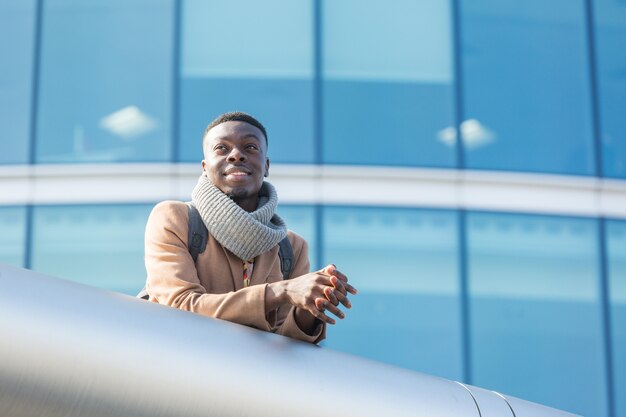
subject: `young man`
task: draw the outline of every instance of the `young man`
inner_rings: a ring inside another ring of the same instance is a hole
[[[185,203],[170,201],[159,203],[153,210],[147,223],[145,240],[146,288],[150,300],[193,312],[238,323],[314,343],[321,341],[325,336],[325,325],[336,323],[326,312],[344,319],[344,314],[338,307],[339,303],[350,309],[347,293],[356,294],[356,289],[349,284],[347,277],[331,265],[315,272],[310,272],[306,240],[287,229],[282,219],[275,214],[277,195],[272,185],[263,179],[267,177],[270,164],[267,154],[267,136],[264,126],[250,115],[235,112],[221,115],[207,127],[203,140],[204,159],[202,163],[203,172],[192,194],[192,200],[209,232],[206,248],[194,262],[188,248],[188,209]],[[294,251],[293,266],[288,280],[282,280],[278,243],[286,237]]]

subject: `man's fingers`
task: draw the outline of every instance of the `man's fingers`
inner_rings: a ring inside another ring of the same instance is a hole
[[[329,264],[321,270],[324,274],[330,275],[334,275],[336,268],[334,264]]]
[[[336,323],[335,320],[329,317],[315,308],[309,312],[315,317],[321,321],[325,323],[333,325]]]
[[[344,295],[346,295],[346,289],[343,281],[339,280],[336,276],[331,276],[329,279],[330,285],[334,286],[337,291],[338,292]]]
[[[322,298],[316,298],[315,303],[316,307],[321,311],[327,310],[336,316],[342,319],[345,317],[344,313],[336,306],[331,303],[327,300]],[[334,320],[333,323],[334,325]]]
[[[345,283],[344,285],[347,291],[348,292],[354,295],[358,294],[358,290],[356,288],[349,284]]]
[[[346,288],[345,290],[344,284],[335,277],[331,277],[331,284],[335,285],[335,289],[334,293],[338,301],[342,304],[347,308],[351,308],[351,303],[347,297]]]
[[[332,304],[336,306],[339,302],[338,298],[335,294],[335,292],[336,292],[334,288],[329,286],[325,286],[323,290],[323,292],[326,297]]]
[[[339,288],[341,285],[342,291],[345,295],[346,293],[347,292],[356,295],[358,292],[355,287],[354,287],[346,282],[338,279],[336,276],[332,276],[330,280],[336,288],[340,289]],[[336,285],[334,281],[336,281],[338,285]]]
[[[333,314],[337,317],[341,319],[345,319],[345,315],[338,307],[331,304],[329,304],[327,310]]]
[[[333,266],[335,265],[328,265],[333,267],[333,271],[328,273],[338,278],[345,286],[346,290],[352,294],[356,295],[358,292],[356,288],[349,284],[348,285],[348,280],[347,276],[340,271]],[[329,267],[326,267],[325,270],[326,271]]]
[[[327,316],[324,312],[326,309],[325,303],[329,302],[321,298],[315,298],[315,306],[309,310],[315,317],[326,323],[331,324],[335,324],[335,320]]]
[[[336,290],[337,290],[336,295],[339,301],[344,305],[349,308],[351,307],[351,303],[347,298],[348,293],[357,294],[357,290],[349,284],[346,283],[340,280],[337,277],[333,276],[330,279],[331,284],[335,286]]]
[[[332,275],[336,276],[341,280],[344,282],[347,282],[348,280],[347,276],[337,269],[335,268],[332,274]]]
[[[339,302],[347,308],[351,308],[352,306],[352,305],[349,299],[345,296]]]

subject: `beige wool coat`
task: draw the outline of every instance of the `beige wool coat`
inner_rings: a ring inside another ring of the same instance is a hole
[[[265,312],[265,293],[267,284],[283,280],[278,253],[278,245],[254,259],[254,266],[249,287],[243,289],[243,264],[241,260],[225,248],[209,234],[205,251],[199,255],[195,264],[188,250],[188,209],[185,203],[174,201],[165,201],[156,205],[149,216],[145,234],[145,262],[147,273],[146,289],[151,301],[212,317],[229,321],[314,343],[321,341],[325,336],[325,325],[320,323],[313,335],[306,334],[297,325],[295,319],[295,306],[285,305],[271,312]],[[289,230],[288,237],[294,250],[294,263],[290,278],[309,273],[308,247],[305,240]]]

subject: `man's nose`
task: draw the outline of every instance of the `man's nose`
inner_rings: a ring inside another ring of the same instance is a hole
[[[228,161],[231,162],[240,161],[244,161],[246,158],[244,152],[243,152],[237,147],[233,147],[231,151],[228,156]]]

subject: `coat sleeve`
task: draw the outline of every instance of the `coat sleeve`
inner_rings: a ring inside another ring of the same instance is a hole
[[[187,206],[182,202],[167,201],[158,204],[151,213],[146,226],[145,239],[145,262],[147,273],[146,287],[150,300],[177,308],[269,331],[273,330],[266,318],[265,309],[265,297],[266,285],[257,285],[224,294],[209,294],[200,283],[195,265],[187,247],[188,219]]]
[[[292,306],[285,306],[288,312],[283,322],[279,324],[275,331],[276,333],[311,343],[318,343],[325,339],[326,329],[326,324],[318,320],[317,326],[312,334],[308,334],[298,327],[295,317],[296,307]],[[301,237],[291,232],[289,237],[294,251],[294,266],[289,278],[294,278],[308,273],[310,268],[308,256],[308,246],[306,241]]]

